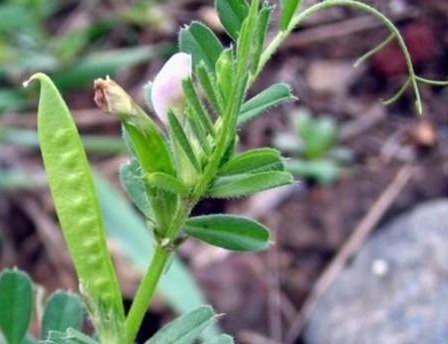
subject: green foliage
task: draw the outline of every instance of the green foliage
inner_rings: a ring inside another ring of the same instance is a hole
[[[16,270],[5,270],[0,275],[0,328],[8,344],[21,344],[26,335],[31,318],[33,301],[33,289],[31,281],[26,273]]]
[[[147,268],[154,250],[156,241],[142,219],[139,215],[120,194],[116,188],[101,178],[97,176],[95,182],[108,235],[115,239],[122,250],[124,255],[135,265],[137,269],[143,273]],[[174,256],[169,268],[164,275],[160,282],[158,291],[178,313],[185,313],[205,303],[204,297],[189,272],[180,260]],[[213,335],[218,331],[212,326],[209,332]]]
[[[57,331],[64,332],[69,328],[73,328],[77,330],[80,330],[83,321],[84,311],[81,300],[77,295],[68,293],[62,291],[58,291],[51,296],[47,302],[42,320],[41,339],[46,339],[51,331]]]
[[[283,83],[279,83],[270,86],[266,89],[243,104],[238,119],[238,124],[241,125],[248,121],[253,119],[260,115],[265,111],[271,108],[284,102],[293,101],[296,99],[292,94],[289,86]]]
[[[271,148],[261,148],[249,150],[234,156],[225,164],[219,169],[219,175],[227,176],[231,175],[273,170],[283,170],[284,168],[279,151]]]
[[[205,24],[194,22],[179,32],[180,59],[188,64],[192,56],[192,65],[179,66],[179,75],[169,68],[163,68],[154,84],[148,84],[145,90],[148,106],[157,110],[163,124],[160,128],[118,84],[108,78],[95,81],[95,100],[100,108],[120,121],[124,129],[124,138],[130,150],[131,163],[121,169],[121,179],[127,192],[146,218],[147,228],[134,218],[107,187],[99,185],[106,228],[119,238],[127,253],[144,269],[150,256],[151,261],[139,287],[128,315],[124,318],[117,281],[105,243],[103,224],[92,179],[78,133],[66,106],[50,79],[41,73],[32,77],[41,81],[41,98],[38,115],[40,144],[58,215],[88,303],[88,310],[102,342],[132,344],[148,306],[160,280],[163,293],[185,311],[187,307],[179,301],[179,285],[192,295],[184,295],[186,300],[196,304],[200,296],[176,259],[171,268],[178,280],[168,284],[162,277],[168,268],[177,247],[190,236],[214,245],[236,251],[255,251],[265,249],[269,244],[268,229],[254,220],[221,214],[189,218],[193,207],[205,197],[231,198],[248,196],[257,192],[294,182],[287,166],[292,170],[293,165],[288,162],[285,168],[279,153],[271,149],[258,149],[236,154],[237,127],[274,106],[295,99],[286,84],[274,84],[247,101],[248,91],[269,59],[292,30],[308,15],[335,6],[346,6],[366,11],[379,19],[389,28],[403,50],[410,74],[409,84],[414,87],[420,113],[421,103],[417,82],[429,82],[415,75],[407,49],[401,36],[393,24],[374,8],[354,0],[326,0],[298,12],[301,0],[281,1],[280,29],[274,39],[264,48],[272,7],[259,1],[216,0],[216,9],[224,27],[235,43],[226,49],[213,32]],[[338,138],[337,127],[329,120],[315,120],[302,116],[297,123],[297,133],[302,141],[299,151],[311,164],[304,167],[296,163],[295,170],[315,174],[324,182],[334,178],[334,171],[326,161]],[[192,343],[216,318],[210,307],[201,307],[176,320],[159,331],[147,344]],[[64,332],[49,332],[54,343],[89,343],[90,339],[69,328]],[[228,335],[210,339],[207,343],[233,343]],[[131,222],[138,222],[137,229],[127,233],[116,228],[132,228]],[[84,41],[75,39],[74,50]],[[78,69],[74,76],[83,75]]]
[[[209,215],[203,216],[193,217],[187,220],[184,227],[185,232],[195,238],[216,246],[235,251],[256,251],[265,249],[269,244],[269,233],[266,227],[255,221],[247,218],[227,215]]]
[[[121,183],[128,195],[131,200],[144,216],[148,219],[152,218],[151,207],[149,201],[148,196],[145,191],[145,184],[143,180],[143,175],[139,169],[139,165],[136,159],[131,159],[128,163],[121,165],[120,168],[119,175]]]
[[[291,137],[283,134],[278,134],[274,139],[274,145],[281,150],[292,155],[294,159],[290,159],[285,162],[286,170],[296,176],[316,181],[321,184],[328,185],[336,181],[342,176],[345,164],[347,159],[342,159],[340,152],[344,150],[339,145],[339,128],[336,123],[331,117],[325,116],[313,117],[310,112],[303,108],[298,110],[292,121],[293,127],[295,131],[295,135]]]
[[[194,22],[180,31],[179,36],[179,46],[181,51],[192,55],[194,65],[196,65],[203,61],[207,67],[212,71],[214,70],[216,62],[221,54],[223,47],[222,45],[214,33],[205,25],[199,22]]]
[[[168,324],[160,330],[149,340],[144,344],[187,344],[191,343],[200,336],[204,329],[210,325],[216,320],[216,316],[211,307],[207,306],[202,306],[177,319]]]
[[[170,131],[170,135],[173,141],[173,145],[179,145],[180,149],[184,152],[189,161],[196,171],[200,172],[200,166],[195,153],[182,127],[177,118],[172,111],[168,111],[168,118]],[[185,168],[189,168],[182,165],[182,158],[178,156],[178,166],[180,169]]]
[[[245,0],[216,0],[215,5],[219,18],[223,26],[226,30],[229,35],[236,41],[238,37],[243,22],[247,15],[249,11],[249,7]]]
[[[288,28],[295,13],[299,7],[302,1],[303,0],[281,0],[281,15],[279,25],[281,30],[283,31],[287,29]]]
[[[77,330],[69,328],[65,331],[50,331],[48,337],[44,340],[40,341],[39,344],[100,344],[95,340],[82,333]]]
[[[211,187],[208,192],[208,196],[215,198],[235,198],[248,196],[261,191],[292,183],[293,180],[289,172],[275,171],[269,171],[265,172],[245,173],[231,176],[221,177],[217,178]]]

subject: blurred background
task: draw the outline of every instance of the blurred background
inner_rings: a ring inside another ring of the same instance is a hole
[[[140,336],[141,342],[171,317],[207,299],[223,317],[219,325],[240,343],[270,344],[281,343],[329,344],[398,343],[446,343],[448,331],[448,88],[421,85],[425,116],[418,118],[414,111],[414,96],[410,91],[388,108],[380,103],[395,93],[406,79],[406,67],[398,46],[391,44],[355,70],[353,61],[387,37],[388,33],[375,18],[349,9],[335,8],[313,16],[297,29],[275,55],[254,87],[254,92],[280,80],[290,84],[299,101],[275,109],[248,124],[240,133],[240,150],[269,145],[282,150],[298,181],[295,185],[238,201],[204,200],[194,213],[231,212],[255,217],[270,227],[275,245],[260,254],[232,254],[191,241],[180,247],[179,257],[165,279]],[[226,45],[230,42],[219,22],[211,0],[77,0],[2,0],[0,10],[0,269],[14,265],[29,272],[47,291],[63,288],[77,290],[76,278],[62,239],[44,176],[36,134],[37,88],[22,89],[21,83],[33,73],[41,70],[51,75],[72,110],[90,160],[97,174],[97,186],[123,291],[128,304],[151,253],[152,245],[143,220],[122,193],[117,177],[118,168],[128,157],[121,140],[119,122],[99,112],[93,101],[92,85],[95,78],[110,75],[129,91],[140,104],[144,104],[142,86],[153,78],[163,63],[176,49],[177,29],[195,19],[207,23]],[[446,80],[448,75],[448,4],[446,0],[365,0],[383,12],[402,30],[419,76]],[[315,1],[305,0],[304,7]]]

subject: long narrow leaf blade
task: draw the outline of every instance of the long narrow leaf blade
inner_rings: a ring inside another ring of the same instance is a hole
[[[230,250],[237,251],[256,251],[265,249],[269,244],[269,233],[267,228],[254,220],[243,217],[226,215],[209,215],[205,216],[194,217],[187,220],[184,228],[186,233],[198,239],[206,242],[210,244]]]
[[[170,133],[173,139],[177,141],[182,149],[185,153],[194,168],[198,171],[200,171],[200,167],[197,158],[191,145],[182,127],[174,114],[170,111],[168,111],[168,118],[170,130]]]

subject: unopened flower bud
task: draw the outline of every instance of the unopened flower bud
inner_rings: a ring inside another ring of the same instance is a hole
[[[95,92],[94,96],[94,100],[97,105],[103,112],[117,116],[120,120],[124,120],[136,112],[136,105],[129,95],[127,94],[125,90],[114,81],[108,77],[105,79],[96,79],[94,82],[94,88]]]
[[[176,53],[168,60],[156,76],[152,85],[151,98],[154,109],[156,113],[163,122],[167,123],[167,113],[169,109],[177,110],[182,113],[184,105],[184,98],[182,86],[182,81],[190,77],[192,70],[192,60],[191,55],[184,53]]]

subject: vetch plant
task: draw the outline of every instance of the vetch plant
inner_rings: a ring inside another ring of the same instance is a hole
[[[346,148],[339,145],[340,129],[334,119],[328,115],[324,116],[314,117],[308,109],[302,108],[298,108],[291,120],[294,133],[291,135],[279,133],[274,137],[273,146],[292,157],[285,162],[285,168],[295,176],[318,182],[319,184],[326,185],[333,183],[342,176],[346,163],[351,161],[351,152]]]
[[[248,99],[248,92],[270,58],[295,27],[311,14],[336,6],[346,6],[368,12],[384,23],[401,46],[408,65],[409,78],[404,87],[411,85],[416,96],[418,113],[423,112],[418,83],[438,83],[415,76],[407,48],[399,32],[391,22],[375,9],[361,2],[352,0],[327,0],[300,11],[300,0],[281,0],[280,5],[281,17],[276,36],[266,45],[266,38],[273,6],[253,0],[249,4],[242,0],[216,0],[215,4],[220,20],[233,42],[226,48],[209,28],[198,21],[181,29],[179,35],[180,52],[171,58],[145,90],[148,102],[163,122],[161,127],[116,83],[110,78],[95,80],[95,100],[103,111],[119,119],[123,127],[123,135],[131,154],[130,162],[121,167],[120,176],[124,187],[144,216],[156,242],[150,265],[139,286],[129,313],[124,313],[119,285],[111,258],[107,250],[103,223],[89,165],[76,127],[67,107],[52,81],[42,73],[35,74],[30,80],[40,81],[41,89],[38,116],[38,131],[43,159],[60,223],[79,278],[80,290],[84,297],[89,315],[100,341],[109,344],[133,343],[145,312],[150,304],[155,290],[175,251],[184,241],[193,238],[234,251],[257,251],[269,247],[269,230],[257,221],[242,217],[222,214],[190,217],[193,207],[204,198],[235,198],[249,196],[257,192],[293,182],[292,176],[286,171],[279,152],[270,148],[260,148],[236,153],[237,129],[272,106],[294,99],[288,86],[282,83],[272,85],[257,95]],[[217,318],[210,307],[204,306],[185,315],[159,331],[147,344],[176,343],[191,343]],[[205,343],[232,343],[231,337],[221,336],[213,339],[206,339]],[[60,334],[50,343],[67,343],[68,334]],[[96,339],[87,340],[76,338],[74,343],[95,343]]]

